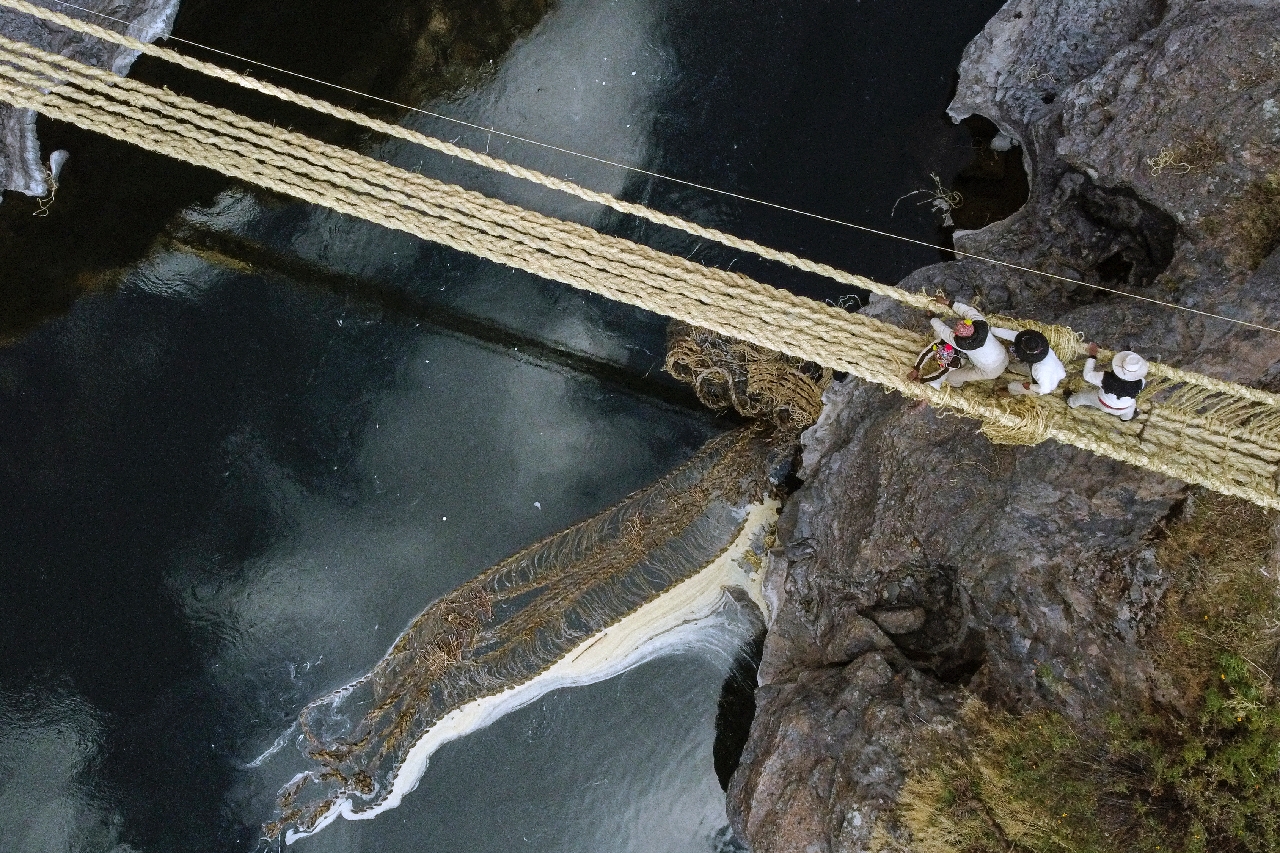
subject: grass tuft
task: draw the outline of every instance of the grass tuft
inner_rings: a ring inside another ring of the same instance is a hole
[[[1234,219],[1239,232],[1239,243],[1231,258],[1234,264],[1248,270],[1255,270],[1280,244],[1280,171],[1253,182],[1245,190],[1236,208]]]
[[[961,715],[967,738],[938,745],[936,761],[910,777],[900,796],[896,817],[920,853],[1106,853],[1121,850],[1143,853],[1260,853],[1280,849],[1280,701],[1273,681],[1280,661],[1280,592],[1268,570],[1273,514],[1243,501],[1206,494],[1168,532],[1157,558],[1172,579],[1162,615],[1150,638],[1150,650],[1175,688],[1166,707],[1123,709],[1086,730],[1050,710],[1015,716],[970,699]]]

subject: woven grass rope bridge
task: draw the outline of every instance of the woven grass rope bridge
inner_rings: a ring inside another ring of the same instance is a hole
[[[981,422],[981,430],[998,443],[1035,444],[1049,438],[1272,508],[1280,508],[1280,396],[1161,364],[1152,364],[1150,384],[1140,399],[1138,416],[1126,424],[1093,409],[1069,410],[1061,398],[1001,398],[986,383],[938,390],[906,378],[925,335],[794,295],[731,272],[714,269],[582,226],[543,215],[335,146],[0,37],[0,100],[284,194],[772,350],[849,374]],[[645,208],[197,60],[19,0],[0,0],[0,6],[97,38],[525,180],[895,300],[922,311],[940,311],[930,299]],[[1069,329],[1010,318],[993,318],[1000,326],[1042,329],[1067,360],[1080,354],[1080,339]]]

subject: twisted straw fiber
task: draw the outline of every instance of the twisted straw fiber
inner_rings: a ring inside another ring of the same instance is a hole
[[[205,62],[21,0],[0,0],[1,5],[51,23],[123,46],[197,72],[431,149],[482,167],[534,183],[705,239],[890,298],[923,310],[951,313],[924,295],[889,286],[747,240],[579,186],[568,181],[556,178],[395,125]],[[1271,406],[1280,404],[1279,396],[1156,363],[1151,366],[1152,378],[1163,377],[1244,397]],[[1081,352],[1079,335],[1067,328],[1002,316],[999,323],[1013,329],[1037,329],[1047,334],[1055,351],[1069,359]]]
[[[551,189],[711,241],[816,274],[853,287],[860,288],[927,310],[938,307],[928,296],[905,291],[739,237],[678,218],[523,167],[392,124],[205,62],[21,0],[0,0],[0,5],[66,28],[120,45],[206,75],[308,108],[389,136],[396,137],[461,160]]]
[[[215,78],[346,121],[511,176],[711,241],[881,295],[926,311],[953,313],[924,295],[890,286],[714,229],[665,214],[596,191],[395,125],[211,64],[21,0],[0,0],[1,6],[95,38],[101,39]],[[1280,404],[1279,396],[1156,363],[1151,365],[1151,375],[1246,396],[1250,399],[1270,405]],[[1078,335],[1064,326],[1053,326],[1032,321],[1003,317],[1000,324],[1016,329],[1037,329],[1047,334],[1055,350],[1069,359],[1081,352]]]
[[[397,168],[377,160],[0,37],[0,100],[282,193],[779,352],[829,367],[983,421],[983,430],[996,441],[1034,443],[1049,438],[1280,509],[1274,481],[1280,420],[1274,395],[1155,364],[1157,380],[1143,404],[1143,414],[1128,426],[1093,410],[1069,411],[1060,398],[1000,399],[983,386],[935,389],[905,378],[926,338],[911,331],[780,291],[739,274],[714,269]],[[1046,330],[1057,343],[1078,340],[1069,329],[1026,323]],[[0,6],[22,5],[16,0],[0,0]]]

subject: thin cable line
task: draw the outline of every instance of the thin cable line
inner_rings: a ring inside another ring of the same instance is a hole
[[[516,141],[741,201],[840,226],[1000,266],[1153,304],[1280,335],[1280,329],[1121,290],[1091,283],[997,259],[948,247],[769,201],[622,163],[511,133],[373,95],[176,36],[168,35],[163,39],[179,42],[220,55],[360,97]],[[128,29],[135,25],[131,22],[60,0],[52,0],[59,5],[122,24]]]

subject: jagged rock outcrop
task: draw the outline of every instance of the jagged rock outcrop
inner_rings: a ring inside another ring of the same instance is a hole
[[[128,72],[139,53],[97,39],[49,25],[28,15],[0,8],[0,33],[10,38],[124,75]],[[31,196],[45,196],[49,190],[47,174],[36,135],[36,114],[32,111],[0,104],[0,190],[12,190]],[[88,13],[98,13],[128,24],[128,35],[148,43],[169,34],[179,6],[178,0],[79,0],[77,5],[88,11],[69,10],[50,0],[31,0],[37,4],[68,14],[78,14],[85,19],[103,26],[111,26],[114,22]]]
[[[1151,535],[1187,494],[1179,482],[1051,442],[1035,447],[993,446],[965,420],[911,407],[901,398],[852,379],[830,388],[822,420],[804,435],[803,485],[783,511],[767,581],[774,612],[760,670],[757,717],[729,798],[734,828],[756,853],[901,850],[877,817],[893,801],[909,767],[922,761],[920,732],[951,727],[962,687],[1012,711],[1050,707],[1085,725],[1098,724],[1107,708],[1161,700],[1162,681],[1140,642],[1167,583],[1154,558]],[[954,237],[958,249],[1271,326],[1280,326],[1280,134],[1280,66],[1268,51],[1280,51],[1280,5],[1246,0],[1011,0],[966,51],[952,115],[982,114],[1001,128],[996,144],[1022,144],[1031,184],[1028,204],[1008,220]],[[1280,336],[967,259],[922,269],[903,283],[1004,311],[1068,324],[1094,339],[1243,382],[1273,381],[1280,358]],[[922,324],[895,304],[875,303],[871,309],[896,322]]]
[[[808,669],[793,678],[761,687],[756,700],[771,709],[769,747],[736,775],[738,787],[749,786],[754,795],[751,808],[743,814],[737,833],[751,840],[752,849],[802,851],[857,849],[872,837],[878,812],[893,801],[901,783],[900,756],[906,751],[915,732],[956,713],[956,698],[918,670],[892,662],[883,652],[869,651],[840,667]],[[833,849],[824,839],[838,839],[845,846]]]
[[[1230,278],[1241,278],[1275,247],[1249,222],[1269,195],[1280,191],[1269,179],[1280,161],[1280,106],[1274,84],[1280,56],[1280,34],[1274,2],[1203,3],[1146,34],[1108,60],[1101,70],[1065,93],[1064,131],[1055,152],[1068,164],[1104,187],[1124,187],[1177,220],[1180,248],[1208,270],[1226,269]]]

